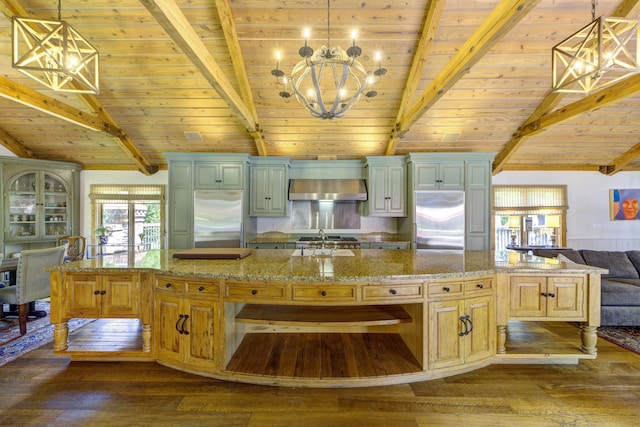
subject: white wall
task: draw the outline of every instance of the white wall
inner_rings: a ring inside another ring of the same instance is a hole
[[[609,190],[616,188],[640,188],[640,172],[622,172],[608,177],[598,172],[503,172],[493,177],[493,185],[521,184],[536,185],[554,185],[563,184],[567,185],[569,209],[567,213],[567,247],[578,249],[621,250],[640,249],[640,220],[632,221],[611,221],[609,209]]]

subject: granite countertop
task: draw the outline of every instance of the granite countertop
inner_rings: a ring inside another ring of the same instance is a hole
[[[583,265],[567,264],[554,260],[522,254],[516,258],[507,254],[487,251],[377,250],[353,250],[353,256],[292,256],[294,249],[254,249],[250,255],[242,259],[223,259],[213,260],[176,259],[172,257],[174,250],[156,250],[140,253],[110,255],[48,267],[47,271],[86,272],[113,272],[152,271],[165,274],[209,278],[226,278],[248,280],[347,281],[380,281],[398,279],[403,280],[490,275],[501,271],[530,273],[553,270],[560,274],[569,273],[605,273],[606,270]]]

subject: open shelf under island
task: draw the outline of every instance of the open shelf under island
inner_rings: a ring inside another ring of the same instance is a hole
[[[260,249],[241,259],[175,259],[172,250],[107,256],[51,267],[51,320],[54,325],[54,352],[78,360],[129,360],[152,361],[187,372],[226,380],[275,385],[318,387],[346,387],[405,383],[454,375],[494,363],[576,363],[583,358],[595,358],[600,312],[600,276],[605,270],[522,254],[481,251],[357,250],[350,257],[310,256],[292,257],[290,249]],[[99,318],[103,321],[128,319],[135,332],[130,339],[138,348],[104,345],[110,338],[107,326],[93,336],[84,334],[80,345],[68,337],[67,320],[76,317]],[[523,325],[536,327],[542,321],[569,321],[581,324],[574,341],[538,339],[539,334],[518,334]]]

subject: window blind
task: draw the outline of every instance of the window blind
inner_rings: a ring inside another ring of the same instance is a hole
[[[556,214],[565,214],[568,208],[567,197],[567,185],[542,186],[532,185],[496,185],[493,187],[494,199],[494,214],[499,215],[520,215],[543,214],[547,215]]]
[[[92,184],[90,187],[90,192],[89,196],[92,203],[96,204],[135,203],[164,203],[165,199],[165,185],[139,185],[117,184]]]

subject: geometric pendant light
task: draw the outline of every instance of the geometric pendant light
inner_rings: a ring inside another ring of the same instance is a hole
[[[19,17],[13,17],[12,50],[12,67],[55,91],[99,94],[99,58],[98,51],[72,27],[67,22],[60,19],[60,0],[58,4],[58,21],[50,21]]]
[[[638,42],[640,34],[640,21],[613,17],[601,17],[595,20],[595,4],[592,8],[593,21],[589,24],[553,48],[552,53],[552,88],[553,92],[570,93],[588,93],[608,86],[634,74],[640,73],[640,46]]]

